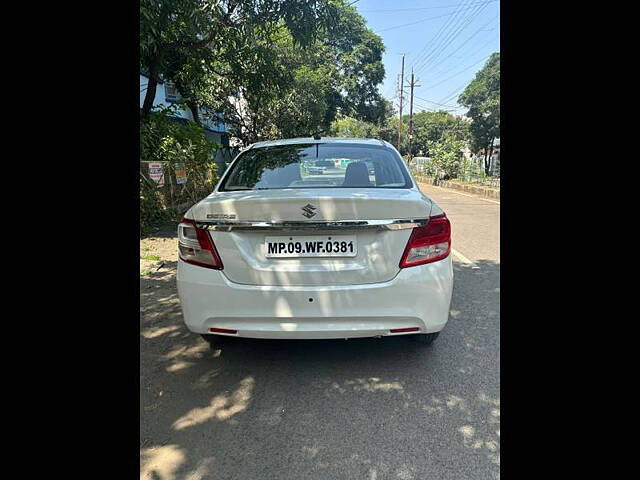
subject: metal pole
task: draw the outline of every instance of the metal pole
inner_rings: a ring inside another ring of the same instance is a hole
[[[409,150],[408,154],[409,158],[409,162],[412,158],[412,149],[413,127],[413,103],[414,81],[414,76],[413,69],[412,67],[411,79],[410,110],[409,133]]]
[[[399,117],[398,140],[397,148],[400,153],[401,138],[402,126],[402,117],[403,99],[404,65],[404,59],[405,55],[402,53],[402,64],[400,84],[400,94]]]

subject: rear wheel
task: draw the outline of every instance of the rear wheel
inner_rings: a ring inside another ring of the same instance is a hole
[[[413,336],[415,341],[424,345],[428,345],[432,343],[438,336],[440,332],[433,332],[435,333],[423,334],[416,334],[411,336]]]

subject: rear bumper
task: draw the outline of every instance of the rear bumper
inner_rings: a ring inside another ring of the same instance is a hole
[[[322,339],[401,335],[407,333],[391,334],[388,330],[397,328],[418,327],[420,331],[411,333],[428,333],[441,331],[448,319],[453,280],[452,262],[450,257],[431,264],[402,269],[393,280],[381,283],[347,286],[260,286],[231,283],[220,271],[197,267],[178,260],[177,286],[186,325],[192,332],[204,334],[214,327],[237,330],[237,337],[291,339]]]

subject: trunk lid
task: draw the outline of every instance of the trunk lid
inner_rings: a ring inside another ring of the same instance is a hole
[[[211,230],[210,233],[224,265],[223,274],[231,281],[242,284],[307,286],[314,285],[352,285],[384,282],[393,279],[399,271],[399,262],[411,232],[411,228],[393,230],[384,228],[366,228],[347,224],[338,226],[322,225],[326,222],[380,221],[429,218],[433,203],[416,189],[375,188],[333,189],[307,189],[257,190],[214,193],[193,207],[186,215],[200,222],[259,223],[263,228],[253,230],[233,229],[229,231]],[[335,236],[352,236],[357,245],[356,256],[321,257],[268,258],[265,237],[282,237],[283,241],[294,240],[298,237],[330,237]],[[294,224],[269,228],[271,224],[284,222],[318,223],[321,227],[310,230]]]

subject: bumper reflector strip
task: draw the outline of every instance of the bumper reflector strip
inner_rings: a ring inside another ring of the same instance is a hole
[[[389,329],[390,333],[397,333],[410,332],[417,331],[421,330],[417,327],[412,327],[408,328],[404,328],[394,329]]]
[[[237,334],[237,330],[227,329],[220,328],[216,328],[214,327],[215,328],[210,328],[209,331],[213,333],[222,333],[233,334]]]

